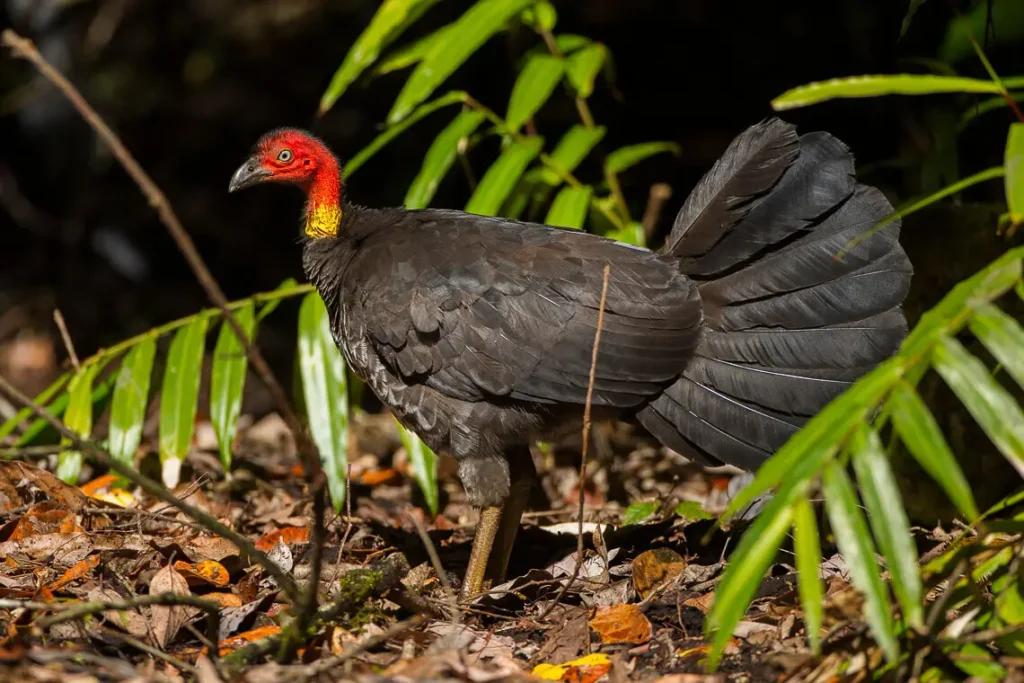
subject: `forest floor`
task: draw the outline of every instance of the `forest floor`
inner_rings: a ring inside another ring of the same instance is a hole
[[[277,664],[270,655],[253,656],[254,643],[272,642],[291,617],[286,596],[260,566],[244,560],[236,546],[140,491],[116,489],[107,474],[76,488],[62,483],[47,470],[25,462],[0,461],[0,679],[25,681],[176,680],[264,682],[355,680],[359,681],[638,680],[678,683],[697,681],[837,680],[861,680],[881,664],[882,656],[865,635],[858,599],[840,557],[827,547],[822,568],[827,588],[825,655],[816,659],[807,648],[795,577],[785,549],[727,647],[719,673],[706,675],[704,621],[728,551],[741,531],[713,530],[711,517],[725,509],[732,474],[698,469],[673,453],[639,440],[625,429],[599,431],[585,481],[585,559],[577,579],[558,604],[551,605],[576,565],[579,437],[535,458],[541,473],[511,559],[510,582],[453,611],[451,606],[469,555],[476,518],[447,459],[440,462],[441,510],[431,519],[389,416],[362,415],[353,429],[349,506],[338,515],[329,510],[320,587],[321,605],[344,599],[362,570],[391,566],[358,602],[318,627],[293,664]],[[231,479],[223,477],[210,424],[200,421],[177,494],[253,541],[302,586],[310,577],[310,496],[290,433],[272,413],[256,422],[244,415]],[[147,597],[169,593],[211,600],[221,607],[217,625],[194,605],[145,605]],[[424,528],[453,591],[444,590],[417,527]],[[209,656],[215,627],[221,671]],[[146,425],[144,445],[155,448],[155,425]],[[636,501],[648,501],[649,518],[627,524],[642,515]],[[143,472],[158,467],[152,453],[142,463]],[[122,611],[98,609],[118,600]]]

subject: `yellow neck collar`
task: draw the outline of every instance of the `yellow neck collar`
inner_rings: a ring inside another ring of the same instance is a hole
[[[307,215],[304,231],[307,236],[313,239],[332,237],[337,236],[343,213],[341,207],[336,204],[315,204],[310,206]]]

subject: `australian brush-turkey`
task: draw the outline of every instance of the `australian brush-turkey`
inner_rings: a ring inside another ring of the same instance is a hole
[[[741,133],[686,200],[661,251],[654,253],[583,232],[441,209],[364,208],[344,200],[338,160],[322,142],[300,129],[277,129],[264,135],[230,181],[229,192],[265,182],[292,183],[307,191],[303,269],[326,303],[335,340],[347,362],[397,418],[436,451],[453,455],[470,502],[482,509],[462,595],[479,594],[486,579],[502,580],[535,469],[528,445],[579,429],[586,396],[605,264],[611,267],[593,395],[594,417],[636,421],[665,445],[698,462],[756,469],[812,416],[863,374],[892,354],[907,333],[902,307],[913,269],[898,241],[899,221],[872,230],[893,208],[879,190],[856,183],[853,157],[844,144],[822,131],[798,136],[792,125],[772,118]]]

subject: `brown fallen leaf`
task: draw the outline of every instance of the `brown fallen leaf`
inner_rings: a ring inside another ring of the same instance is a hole
[[[685,559],[678,553],[668,548],[659,548],[643,552],[632,561],[632,572],[634,588],[641,599],[645,599],[658,587],[680,575],[685,569],[687,564]]]
[[[199,536],[184,543],[184,549],[190,559],[196,562],[204,560],[211,560],[222,562],[226,558],[240,556],[240,551],[232,542],[219,536],[207,535],[209,536]]]
[[[239,608],[244,604],[239,596],[232,593],[218,592],[202,594],[202,599],[211,601],[219,605],[222,609],[227,608]]]
[[[589,623],[590,627],[598,633],[604,644],[628,643],[639,644],[647,642],[652,636],[652,627],[648,619],[640,611],[636,605],[628,604],[621,604],[616,606],[598,608],[596,616],[591,619]]]
[[[94,568],[98,566],[100,561],[100,557],[97,553],[77,562],[71,567],[60,577],[48,586],[49,591],[56,591],[75,581],[88,576]]]
[[[711,591],[706,594],[684,600],[683,605],[690,606],[699,610],[705,615],[709,613],[712,607],[714,599],[714,591]]]
[[[80,509],[88,504],[89,498],[76,487],[67,484],[51,473],[27,463],[16,461],[0,461],[0,512],[5,512],[30,505],[40,498],[56,502],[72,509]],[[36,491],[41,492],[42,496],[37,496]]]
[[[177,561],[174,564],[175,569],[183,575],[188,585],[192,586],[209,584],[220,587],[226,586],[229,582],[230,576],[226,568],[218,562],[211,560],[204,560],[196,563]]]
[[[155,638],[159,647],[166,648],[188,617],[188,610],[186,606],[158,606],[152,607],[152,625]],[[156,573],[150,583],[150,594],[155,595],[169,593],[180,595],[190,595],[191,593],[184,577],[171,565],[167,565]]]
[[[255,544],[256,548],[264,552],[268,552],[274,548],[279,540],[286,545],[291,545],[303,543],[308,543],[309,537],[309,530],[305,528],[293,527],[286,527],[272,532],[265,535]]]

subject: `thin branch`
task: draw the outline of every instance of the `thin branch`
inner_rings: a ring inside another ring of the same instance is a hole
[[[585,488],[585,476],[591,421],[592,396],[596,377],[596,370],[600,340],[603,325],[611,265],[605,265],[603,275],[603,281],[597,323],[592,352],[592,357],[583,417],[581,458],[579,474],[577,554],[575,565],[571,576],[567,582],[563,584],[559,593],[538,618],[542,622],[560,602],[578,577],[583,563],[583,531]]]
[[[665,204],[672,195],[672,189],[667,183],[655,183],[650,189],[647,204],[641,220],[646,240],[650,240],[653,235]]]
[[[108,147],[140,189],[155,210],[209,298],[219,309],[245,351],[250,363],[271,394],[280,413],[292,432],[305,468],[312,481],[310,487],[314,502],[314,516],[310,541],[313,549],[312,563],[319,564],[325,536],[324,521],[326,479],[322,471],[317,447],[308,436],[267,363],[258,349],[250,340],[229,307],[227,298],[204,262],[166,197],[116,135],[72,84],[41,55],[32,42],[5,28],[0,39],[11,51],[13,55],[30,61],[44,77],[56,86]],[[300,623],[311,620],[317,604],[317,581],[311,581],[307,595],[297,602]]]
[[[43,408],[35,404],[2,376],[0,376],[0,389],[18,404],[29,409],[31,413],[45,421],[70,442],[71,449],[90,452],[100,464],[126,478],[152,496],[178,509],[212,532],[234,543],[242,553],[247,555],[258,564],[271,576],[294,603],[300,604],[302,597],[293,579],[254,545],[251,541],[223,524],[207,513],[182,501],[158,483],[116,460],[105,450],[97,444],[83,439],[64,425]]]
[[[453,624],[457,625],[461,623],[461,611],[455,593],[450,585],[436,549],[421,522],[413,513],[409,515],[424,546],[427,551],[430,560],[437,575],[451,611],[451,619]]]
[[[81,364],[76,353],[75,349],[64,318],[59,309],[54,309],[53,317],[58,328],[70,360],[75,369],[76,373],[81,371]]]

